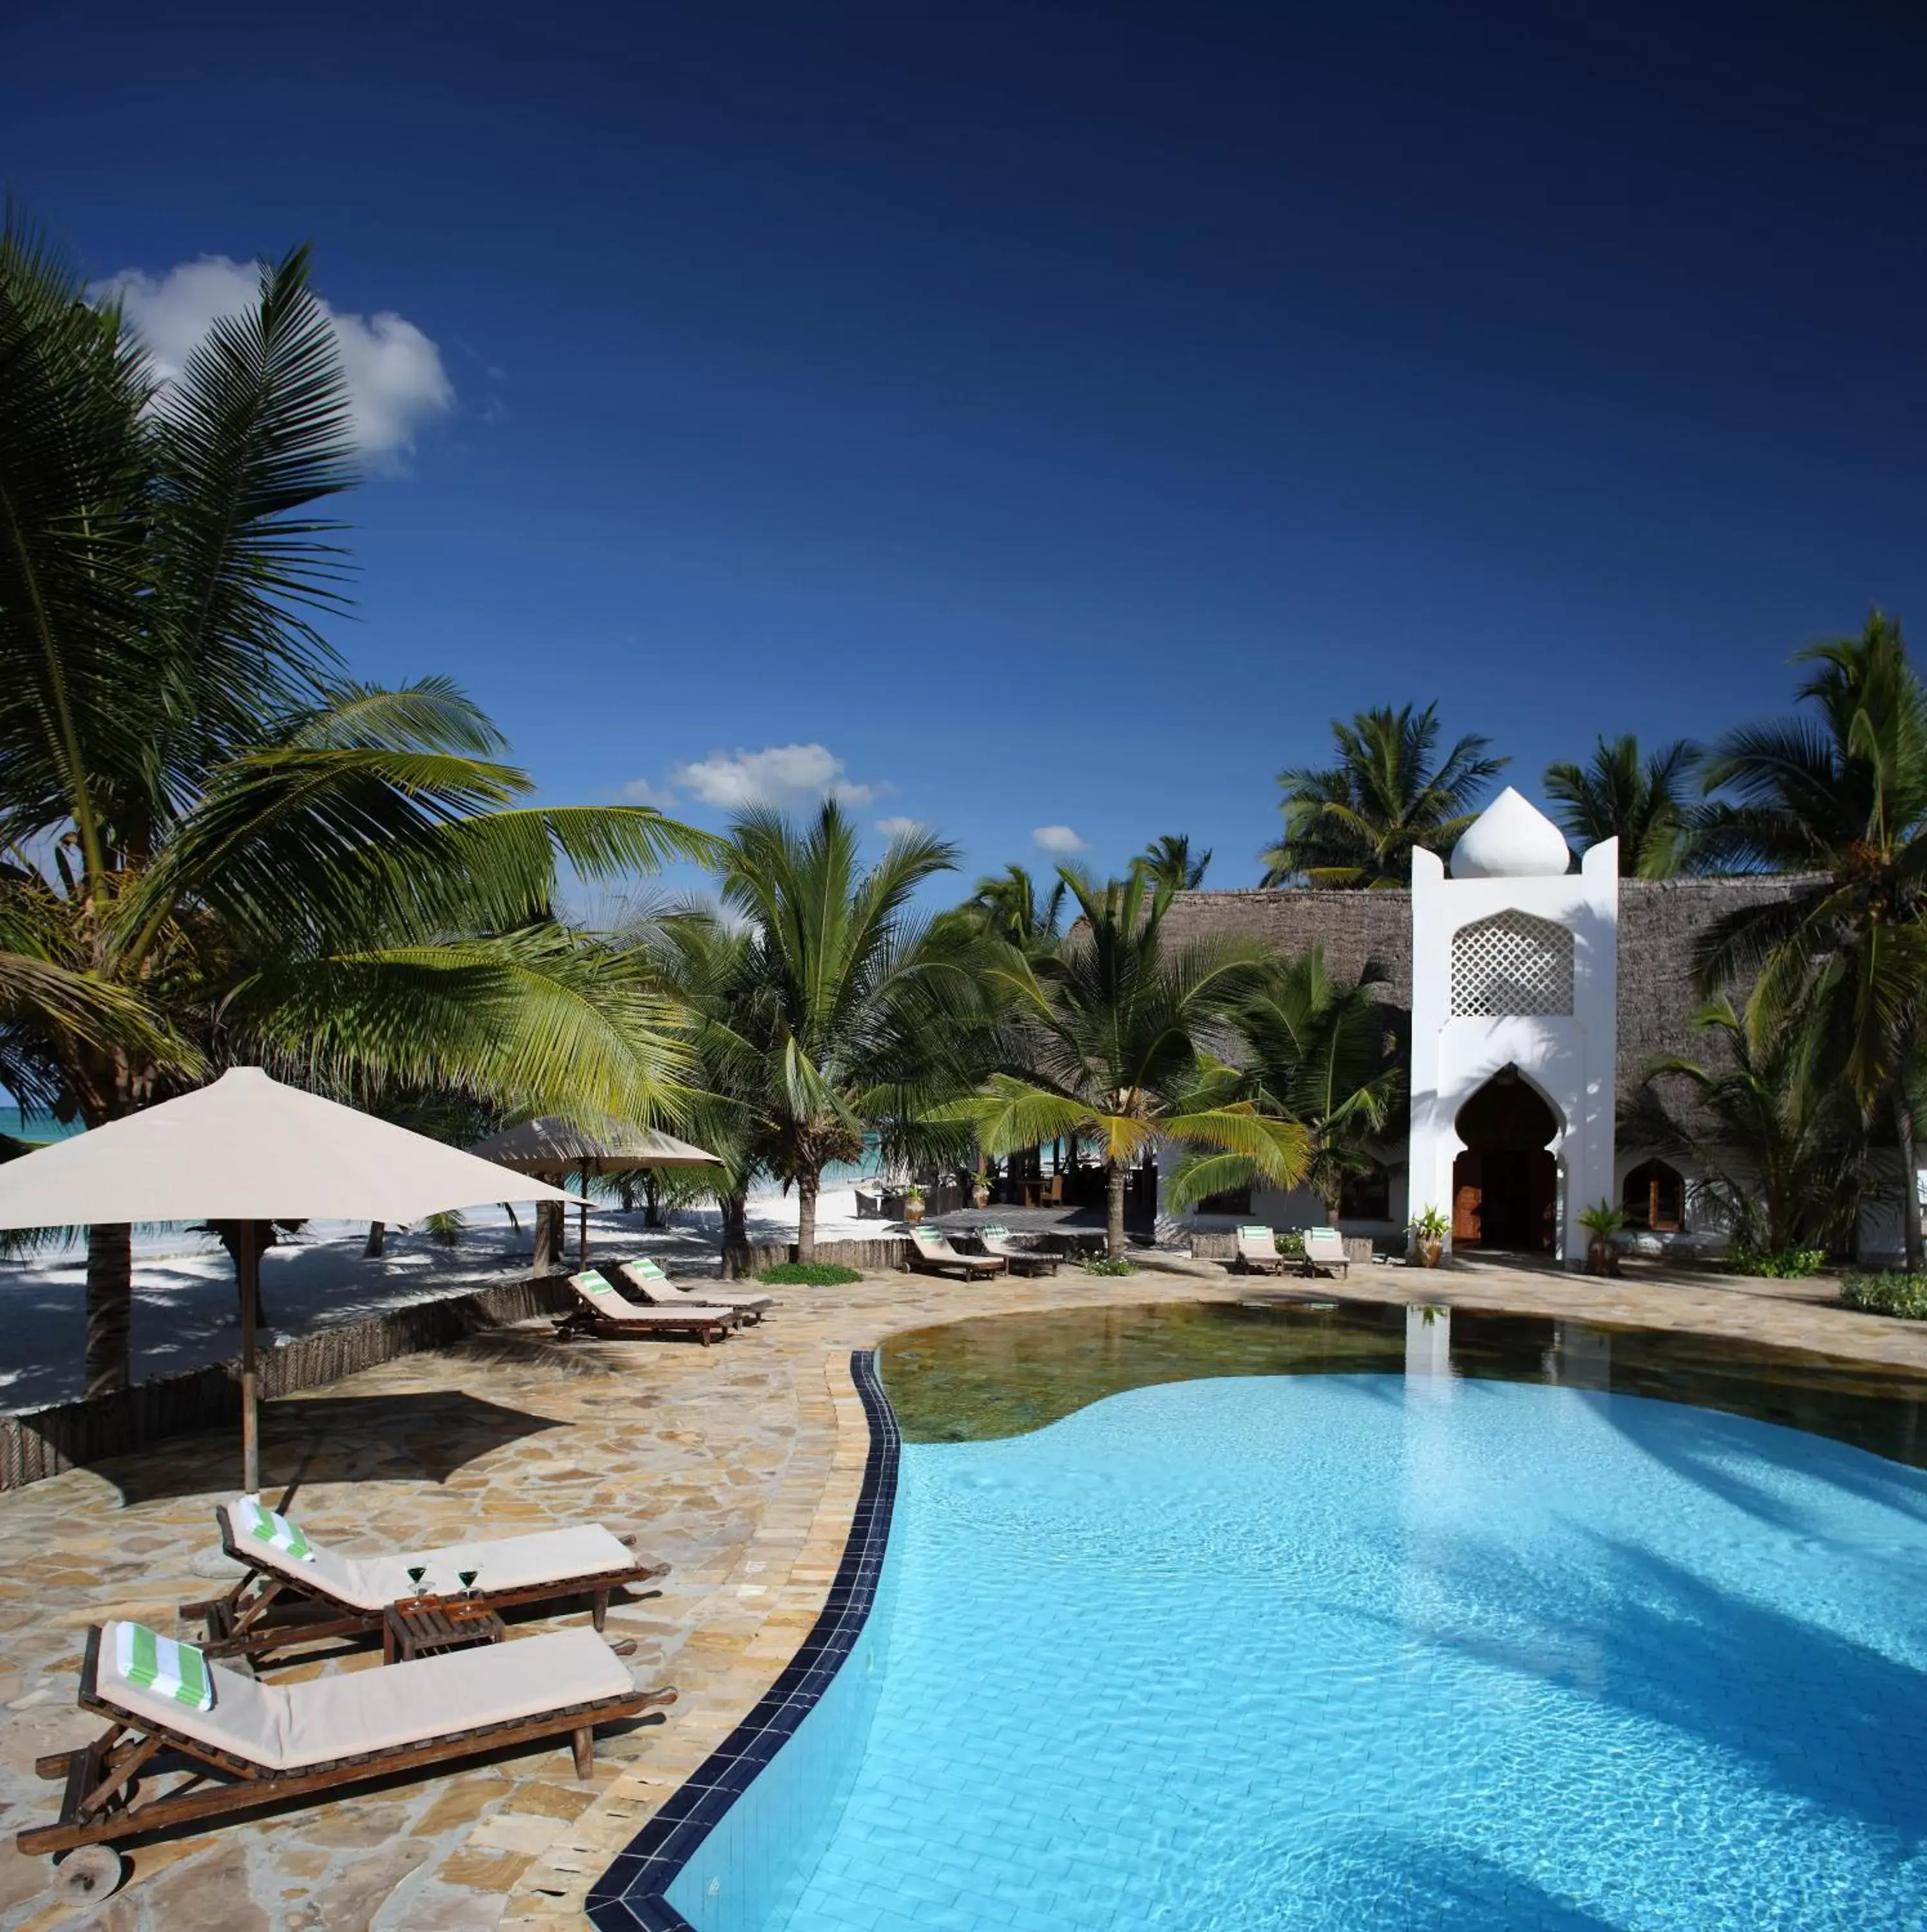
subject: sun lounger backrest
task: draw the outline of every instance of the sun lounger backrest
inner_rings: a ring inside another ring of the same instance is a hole
[[[198,1711],[122,1676],[116,1664],[122,1625],[118,1619],[103,1626],[96,1660],[96,1690],[108,1702],[151,1723],[161,1725],[224,1753],[269,1768],[280,1768],[284,1762],[287,1731],[287,1688],[264,1683],[210,1659],[207,1668],[214,1689],[213,1707]]]
[[[644,1257],[627,1261],[622,1264],[624,1272],[632,1277],[652,1281],[666,1281],[668,1278],[663,1270],[653,1258]]]
[[[1241,1226],[1237,1233],[1237,1240],[1240,1250],[1275,1258],[1277,1256],[1276,1240],[1272,1230],[1267,1226]]]
[[[239,1507],[247,1499],[237,1498],[225,1510],[233,1547],[242,1558],[260,1568],[284,1575],[304,1588],[352,1605],[377,1610],[391,1598],[372,1594],[362,1574],[365,1564],[310,1536],[308,1539],[308,1556],[299,1559],[266,1539],[254,1537],[247,1532],[248,1513]]]
[[[1304,1230],[1304,1238],[1306,1254],[1315,1258],[1340,1260],[1346,1259],[1342,1235],[1335,1228],[1324,1227]]]
[[[948,1258],[954,1253],[947,1236],[938,1228],[920,1223],[913,1225],[911,1232],[922,1250],[927,1254]]]

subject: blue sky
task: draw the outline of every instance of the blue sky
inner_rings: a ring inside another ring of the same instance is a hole
[[[550,798],[658,796],[710,824],[730,796],[841,782],[865,820],[918,818],[960,842],[968,872],[1046,859],[1035,829],[1069,826],[1103,868],[1166,830],[1216,849],[1213,884],[1250,884],[1274,826],[1277,769],[1323,757],[1331,717],[1375,702],[1440,698],[1447,732],[1487,731],[1529,794],[1548,758],[1583,755],[1597,731],[1704,736],[1785,704],[1789,652],[1885,605],[1927,627],[1922,561],[1922,29],[1891,8],[1571,9],[971,5],[336,5],[314,12],[13,1],[0,27],[0,164],[11,191],[100,278],[139,271],[137,310],[178,332],[206,288],[181,266],[314,242],[318,289],[349,324],[377,475],[355,497],[360,617],[334,634],[359,675],[452,673],[494,714]]]

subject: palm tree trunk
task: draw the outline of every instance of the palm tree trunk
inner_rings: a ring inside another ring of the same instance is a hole
[[[798,1177],[799,1220],[797,1250],[797,1260],[805,1262],[814,1261],[815,1252],[817,1204],[821,1172],[813,1171]]]
[[[746,1232],[746,1193],[739,1192],[720,1196],[722,1238],[722,1264],[725,1280],[742,1280],[749,1270],[751,1258]]]
[[[122,1390],[129,1385],[131,1289],[131,1226],[128,1224],[101,1224],[89,1228],[84,1391],[89,1397]]]
[[[557,1272],[564,1237],[562,1203],[545,1201],[537,1204],[532,1273],[537,1277]]]
[[[385,1250],[386,1223],[380,1220],[371,1222],[363,1254],[363,1258],[374,1258],[382,1257]]]
[[[1106,1253],[1111,1262],[1121,1262],[1124,1258],[1124,1212],[1128,1168],[1124,1161],[1112,1156],[1107,1162],[1106,1183]]]
[[[660,1210],[658,1176],[652,1168],[644,1176],[645,1203],[644,1224],[647,1228],[659,1228],[664,1225]]]
[[[1918,1274],[1927,1268],[1927,1244],[1924,1244],[1917,1180],[1917,1154],[1914,1113],[1904,1076],[1895,1084],[1893,1098],[1895,1127],[1902,1173],[1901,1209],[1906,1268],[1910,1273]]]

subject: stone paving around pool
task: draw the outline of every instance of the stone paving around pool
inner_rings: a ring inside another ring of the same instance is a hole
[[[129,1462],[76,1472],[0,1498],[0,1698],[11,1716],[0,1749],[0,1925],[140,1932],[308,1932],[580,1926],[587,1888],[653,1810],[756,1701],[812,1622],[837,1564],[868,1444],[846,1358],[892,1331],[972,1314],[1271,1292],[1216,1264],[1160,1258],[1136,1276],[965,1285],[922,1276],[875,1275],[845,1289],[787,1288],[767,1322],[712,1348],[656,1342],[557,1343],[539,1324],[383,1366],[267,1411],[264,1488],[271,1501],[293,1484],[292,1512],[310,1532],[353,1552],[433,1545],[591,1520],[638,1537],[643,1554],[674,1565],[659,1594],[611,1606],[609,1634],[634,1637],[638,1684],[674,1683],[681,1696],[667,1717],[598,1737],[593,1785],[576,1782],[566,1747],[506,1752],[426,1781],[398,1781],[134,1848],[129,1882],[103,1905],[68,1906],[49,1889],[52,1867],[13,1850],[14,1833],[53,1816],[60,1787],[34,1778],[35,1758],[88,1742],[98,1726],[74,1708],[75,1679],[86,1626],[111,1615],[134,1616],[170,1630],[179,1604],[216,1592],[233,1571],[219,1550],[211,1510],[233,1492],[239,1445],[221,1436],[183,1438]],[[1318,1292],[1682,1328],[1927,1371],[1927,1329],[1826,1306],[1827,1283],[1741,1283],[1709,1275],[1647,1274],[1610,1282],[1484,1264],[1436,1274],[1367,1266]],[[377,1667],[365,1650],[327,1669]]]

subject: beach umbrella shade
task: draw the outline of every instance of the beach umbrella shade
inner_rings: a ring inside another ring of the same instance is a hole
[[[540,1117],[500,1132],[469,1150],[476,1156],[525,1174],[560,1177],[575,1172],[582,1174],[585,1194],[588,1176],[653,1167],[717,1165],[718,1156],[656,1130],[624,1130],[610,1137],[594,1135],[560,1118]],[[587,1202],[582,1204],[578,1258],[587,1262]]]
[[[560,1189],[272,1078],[260,1068],[235,1068],[205,1088],[0,1165],[0,1228],[185,1220],[250,1223],[236,1247],[241,1310],[244,1488],[251,1494],[260,1485],[255,1390],[254,1312],[260,1256],[251,1224],[262,1221],[335,1219],[409,1223],[440,1211],[508,1199],[566,1202],[574,1198]]]

